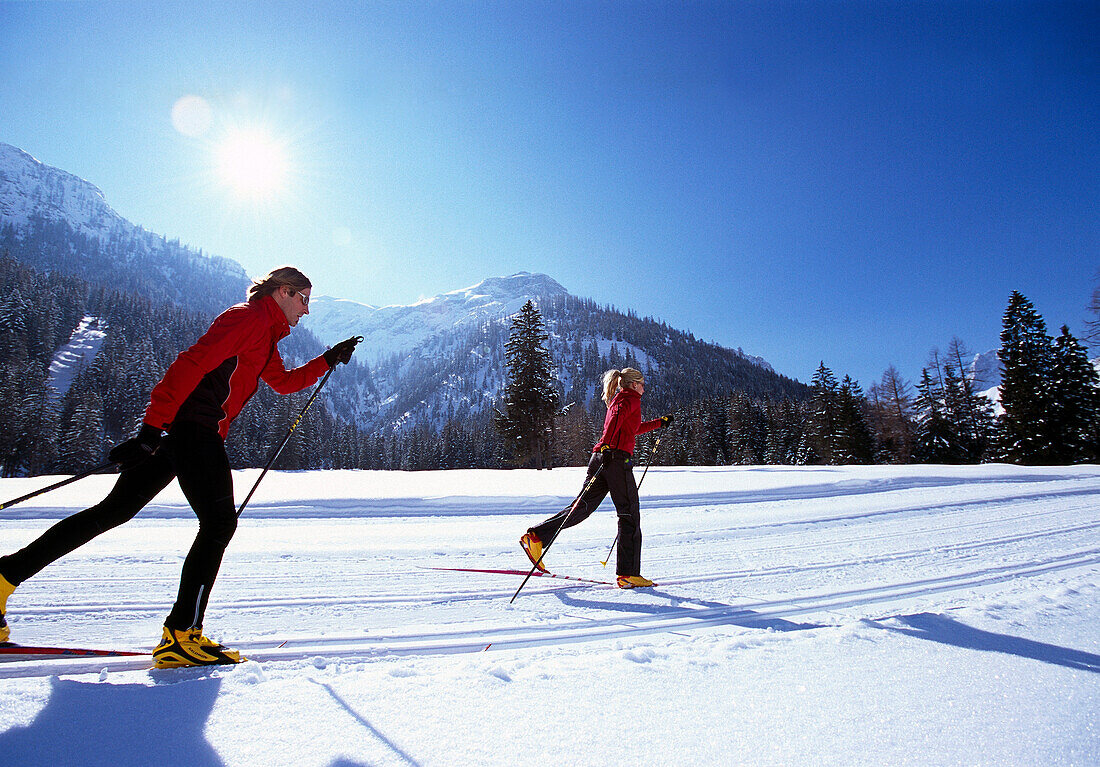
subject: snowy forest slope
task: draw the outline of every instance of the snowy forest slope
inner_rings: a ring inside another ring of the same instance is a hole
[[[311,410],[301,427],[302,436],[279,461],[282,467],[428,468],[505,465],[507,460],[491,424],[492,405],[504,383],[503,348],[509,331],[508,316],[530,298],[545,306],[562,398],[578,405],[568,436],[563,435],[555,459],[560,463],[580,462],[602,416],[596,385],[604,369],[630,364],[645,369],[661,396],[653,407],[669,409],[698,397],[704,379],[713,395],[738,391],[805,399],[807,388],[774,372],[763,360],[702,342],[659,322],[573,297],[547,275],[522,274],[496,278],[408,306],[374,308],[319,296],[316,328],[328,345],[354,333],[369,337],[356,361],[333,378],[321,406]],[[73,471],[98,460],[105,447],[128,434],[141,417],[142,399],[177,353],[194,341],[217,312],[242,299],[249,279],[234,261],[205,254],[132,225],[113,212],[94,185],[43,164],[14,147],[0,144],[0,286],[4,290],[0,321],[10,334],[0,349],[7,395],[24,406],[10,416],[35,444],[43,434],[67,446],[59,452],[29,455],[14,443],[1,447],[3,473]],[[236,466],[262,465],[275,435],[305,397],[276,398],[263,388],[235,425],[229,450]],[[58,374],[63,349],[79,323],[87,321],[104,333],[102,351],[81,368]],[[288,362],[301,363],[321,352],[309,318],[280,346]],[[48,392],[52,364],[54,378],[72,384],[60,399]]]

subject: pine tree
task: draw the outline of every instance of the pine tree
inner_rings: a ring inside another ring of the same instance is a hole
[[[551,356],[545,345],[549,338],[545,330],[541,314],[532,301],[527,301],[513,320],[511,333],[505,348],[508,383],[504,392],[503,410],[498,411],[497,426],[515,465],[543,469],[551,465],[550,444],[555,412],[558,406],[558,396],[551,370]]]
[[[853,464],[865,464],[873,462],[873,440],[866,416],[866,404],[860,385],[846,375],[836,393],[838,425],[837,446],[840,452],[835,458],[836,463]]]
[[[1097,460],[1100,456],[1100,383],[1095,366],[1088,360],[1087,351],[1070,333],[1067,326],[1063,326],[1059,337],[1055,340],[1052,351],[1051,384],[1054,409],[1052,416],[1052,430],[1061,437],[1055,449],[1055,460],[1059,463],[1072,463]]]
[[[67,473],[74,473],[102,463],[105,456],[102,422],[102,399],[91,385],[91,377],[86,371],[75,378],[65,398],[62,421],[61,436],[58,452],[58,470]]]
[[[726,442],[727,446],[727,462],[734,465],[752,465],[765,463],[768,444],[768,423],[763,406],[743,393],[738,393],[731,396],[729,400]]]
[[[0,306],[0,363],[24,359],[27,355],[27,346],[28,336],[27,319],[28,311],[18,287],[4,298]]]
[[[27,437],[27,448],[21,453],[29,475],[43,474],[52,471],[58,462],[58,448],[60,428],[60,401],[48,394],[44,379],[39,388],[41,395],[35,399],[40,403],[40,408],[29,410],[33,415]]]
[[[0,476],[14,476],[33,471],[33,464],[38,462],[31,453],[48,447],[43,441],[51,438],[47,411],[48,399],[45,382],[45,373],[38,363],[24,359],[20,361],[13,360],[0,365],[0,401],[4,402],[0,410]]]
[[[840,419],[838,400],[838,385],[832,372],[822,361],[811,382],[810,417],[808,443],[821,463],[834,464],[839,462],[840,451],[838,444],[839,439]]]
[[[1097,284],[1092,293],[1088,309],[1094,316],[1094,317],[1086,322],[1086,330],[1085,338],[1096,343],[1100,343],[1100,273],[1097,273]]]
[[[911,384],[902,377],[892,364],[884,373],[881,382],[872,386],[869,395],[869,421],[875,437],[879,460],[885,463],[907,464],[913,460],[914,444],[914,422],[913,393]]]
[[[949,346],[948,357],[959,374],[958,383],[953,391],[948,391],[944,394],[957,403],[956,409],[950,416],[955,419],[961,441],[962,440],[967,462],[977,463],[992,458],[997,435],[997,426],[992,403],[987,397],[975,392],[971,376],[966,373],[967,367],[966,359],[974,356],[966,348],[961,339],[955,337]]]
[[[1002,346],[998,353],[1003,369],[1001,390],[1003,451],[1008,460],[1025,464],[1051,464],[1057,461],[1055,442],[1060,438],[1054,431],[1053,414],[1055,407],[1050,383],[1052,375],[1052,342],[1046,331],[1045,323],[1032,304],[1021,293],[1013,291],[1003,319]]]
[[[919,393],[916,404],[918,413],[914,447],[916,459],[920,462],[954,464],[961,462],[956,436],[944,410],[944,392],[937,379],[932,376],[929,368],[924,368],[918,388]]]
[[[766,464],[797,465],[807,462],[802,453],[805,442],[805,425],[807,418],[804,404],[790,400],[784,400],[777,403],[772,402],[766,405],[767,435],[766,448],[763,462]]]
[[[950,426],[950,435],[953,442],[952,449],[962,463],[978,463],[987,457],[992,445],[995,429],[991,403],[983,397],[974,394],[967,378],[956,375],[954,367],[949,364],[945,366],[943,392],[944,415]]]
[[[696,401],[688,410],[685,420],[687,427],[686,438],[688,442],[687,453],[687,464],[696,466],[707,465],[713,461],[709,456],[709,442],[707,434],[707,424],[703,401]]]
[[[555,420],[555,446],[554,465],[567,466],[579,466],[587,463],[595,437],[593,424],[586,409],[571,402]]]

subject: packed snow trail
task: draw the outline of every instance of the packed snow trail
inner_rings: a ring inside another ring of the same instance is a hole
[[[80,763],[91,746],[125,767],[160,762],[163,749],[130,724],[167,705],[187,714],[189,732],[174,758],[233,767],[291,763],[303,767],[343,764],[508,765],[531,759],[548,763],[727,764],[1093,764],[1100,756],[1094,713],[1100,705],[1100,467],[982,467],[801,467],[653,468],[642,499],[643,571],[658,587],[625,591],[607,585],[538,578],[509,606],[520,576],[432,570],[436,567],[525,571],[530,566],[517,541],[522,531],[570,502],[585,470],[426,473],[316,472],[270,474],[244,514],[212,597],[204,632],[251,658],[239,666],[155,671],[148,656],[0,662],[0,747],[24,764]],[[150,651],[175,593],[180,567],[197,525],[174,485],[133,521],[108,533],[21,585],[8,603],[15,642]],[[24,545],[56,520],[104,496],[113,478],[93,477],[17,507],[0,519],[0,552]],[[611,505],[562,535],[547,557],[551,571],[599,581],[613,581],[614,568],[599,566],[616,531]],[[12,498],[49,480],[0,479],[0,493]],[[236,487],[250,487],[256,472],[240,472]],[[623,710],[644,710],[645,718],[617,716]]]
[[[1093,468],[1004,472],[1003,466],[967,479],[940,468],[931,474],[838,481],[829,497],[816,482],[781,490],[736,492],[722,487],[693,496],[662,493],[662,479],[681,480],[676,470],[655,469],[644,508],[645,569],[660,585],[628,594],[598,584],[534,580],[513,607],[503,604],[520,580],[497,573],[450,572],[433,568],[495,569],[526,566],[514,539],[538,514],[457,516],[447,499],[422,498],[405,518],[392,511],[383,517],[328,502],[323,492],[300,513],[247,520],[230,549],[207,619],[220,640],[263,662],[315,656],[353,658],[467,652],[561,644],[800,618],[835,623],[844,616],[870,619],[896,606],[962,604],[973,590],[1076,570],[1100,570],[1100,474]],[[13,637],[42,645],[64,645],[94,627],[96,636],[122,649],[143,649],[164,612],[192,526],[154,511],[153,516],[110,533],[22,586],[12,604]],[[598,552],[613,535],[614,515],[600,513],[585,525],[568,530],[548,559],[560,573],[604,581],[614,570],[597,567]],[[387,475],[353,472],[291,475],[307,485],[332,479],[368,483]],[[4,664],[0,677],[35,673],[34,662]],[[25,538],[44,525],[32,517],[6,523],[26,530]],[[142,660],[114,658],[101,667],[141,668]],[[72,672],[95,661],[63,659]],[[444,516],[428,516],[435,505],[449,510]],[[728,469],[728,479],[754,470]]]
[[[327,657],[349,660],[367,660],[386,656],[456,654],[559,645],[568,643],[631,637],[655,633],[674,633],[730,624],[750,628],[775,628],[782,619],[811,616],[839,609],[866,608],[912,598],[961,591],[1069,569],[1100,568],[1100,549],[1021,565],[999,567],[913,582],[815,595],[798,599],[750,603],[746,605],[708,605],[655,588],[648,593],[688,606],[642,611],[628,619],[616,618],[559,621],[551,626],[514,626],[444,632],[366,636],[311,636],[293,635],[264,642],[245,642],[236,647],[252,661],[277,661]],[[149,657],[83,658],[51,657],[0,664],[0,678],[51,676],[61,673],[91,673],[107,669],[118,671],[150,668]],[[1094,656],[1093,670],[1100,672],[1100,656]],[[668,585],[680,583],[673,578]]]

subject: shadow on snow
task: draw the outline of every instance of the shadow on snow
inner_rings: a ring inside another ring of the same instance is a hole
[[[865,620],[864,624],[899,634],[966,649],[990,652],[997,652],[1078,670],[1100,673],[1100,655],[1014,636],[987,631],[969,626],[945,615],[929,613],[920,613],[915,615],[897,616],[883,621]],[[886,624],[895,621],[899,626]]]
[[[689,606],[728,611],[721,624],[757,629],[770,629],[776,631],[796,631],[823,628],[821,624],[797,623],[779,618],[765,617],[752,610],[723,603],[675,595],[653,588],[645,589],[645,594],[667,599],[668,605],[607,601],[579,598],[572,593],[579,590],[568,588],[558,591],[554,594],[565,606],[644,615],[658,615],[665,614],[690,617],[690,610],[685,610]],[[698,617],[713,623],[716,617],[712,611]]]
[[[4,763],[26,767],[54,767],[72,765],[115,767],[130,765],[184,764],[190,767],[220,767],[223,763],[204,736],[204,728],[219,694],[221,679],[208,677],[171,685],[119,684],[75,681],[53,677],[50,681],[52,690],[49,701],[30,725],[11,729],[0,735],[0,754],[4,755]]]
[[[420,767],[419,763],[381,732],[364,717],[354,709],[328,684],[312,679],[313,683],[323,688],[338,705],[367,731],[394,753],[404,763],[416,767]],[[331,767],[350,767],[351,762],[335,762]]]
[[[153,684],[118,684],[51,678],[51,697],[31,724],[0,733],[0,751],[4,763],[26,767],[57,767],[61,765],[80,765],[84,767],[117,767],[178,764],[193,767],[224,767],[223,761],[205,737],[205,727],[219,695],[223,680],[198,669],[181,672],[192,675],[181,680],[178,674]],[[419,767],[419,763],[357,712],[327,684],[317,682],[341,708],[405,764]],[[342,757],[333,762],[331,767],[363,767],[358,763]]]

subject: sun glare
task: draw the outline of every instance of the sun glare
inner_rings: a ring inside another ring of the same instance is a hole
[[[237,129],[225,137],[216,148],[216,167],[218,176],[239,197],[257,200],[273,197],[281,191],[285,183],[288,171],[288,164],[284,146],[265,131],[257,129]]]
[[[213,119],[213,111],[209,102],[197,95],[187,95],[177,100],[171,109],[171,121],[176,130],[183,135],[194,138],[204,135],[210,129]]]

